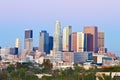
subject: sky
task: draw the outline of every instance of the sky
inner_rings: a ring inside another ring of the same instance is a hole
[[[120,52],[120,46],[119,48],[120,42],[119,43],[120,39],[120,22],[119,24],[120,18],[120,0],[0,0],[0,46],[4,47],[9,46],[10,46],[14,47],[15,40],[16,38],[20,38],[22,42],[22,46],[24,43],[24,30],[27,29],[33,29],[34,35],[33,33],[34,39],[34,46],[38,46],[38,40],[39,32],[42,30],[47,30],[50,35],[53,35],[55,24],[55,20],[58,19],[60,20],[61,24],[62,28],[63,27],[67,25],[71,25],[73,30],[73,32],[82,32],[84,27],[85,26],[89,25],[90,26],[98,26],[99,30],[104,30],[105,34],[105,47],[107,47],[109,51],[115,52],[116,53]]]

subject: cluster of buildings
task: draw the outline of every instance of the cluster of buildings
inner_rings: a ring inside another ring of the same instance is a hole
[[[17,38],[15,42],[15,47],[11,48],[12,47],[1,48],[0,51],[1,62],[28,62],[30,61],[35,62],[41,65],[44,59],[49,59],[53,65],[54,68],[60,68],[73,67],[73,64],[77,63],[78,64],[86,64],[90,65],[95,64],[102,66],[106,66],[119,65],[119,61],[115,61],[115,54],[108,52],[107,53],[107,48],[104,47],[104,31],[99,31],[97,26],[85,26],[83,32],[72,32],[72,26],[65,26],[62,30],[61,25],[59,20],[56,20],[55,25],[54,35],[52,36],[50,36],[48,32],[46,30],[42,30],[39,34],[39,42],[37,47],[33,47],[33,30],[27,29],[25,30],[24,43],[24,49],[22,52],[21,41],[21,40]]]

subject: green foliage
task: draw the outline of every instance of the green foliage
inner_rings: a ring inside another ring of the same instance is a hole
[[[32,74],[24,74],[28,71],[27,70],[26,68],[21,68],[16,71],[11,73],[11,75],[10,79],[13,80],[38,80],[38,77]]]
[[[28,67],[32,65],[32,63],[28,62],[30,63],[16,63],[16,67],[17,69],[24,68],[30,68]]]
[[[33,75],[27,75],[29,76],[19,77],[21,78],[15,77],[10,78],[7,80],[39,80],[37,76]]]
[[[25,76],[22,80],[39,80],[37,76],[33,75],[29,75]]]
[[[25,72],[28,70],[25,68],[20,68],[22,69],[18,69],[17,71],[11,73],[11,77],[15,77],[20,78],[25,76]]]
[[[111,72],[109,71],[114,72],[120,72],[120,66],[115,66],[107,68],[97,69],[97,72]]]
[[[7,80],[8,79],[7,74],[7,72],[0,72],[0,80]]]
[[[9,65],[5,71],[1,72],[0,73],[0,80],[95,80],[96,76],[95,77],[96,72],[120,72],[120,67],[118,66],[111,67],[102,69],[96,69],[98,68],[87,70],[86,70],[81,67],[77,67],[79,66],[75,65],[74,69],[70,68],[68,68],[64,70],[60,69],[62,70],[52,70],[53,65],[52,64],[48,58],[48,60],[44,60],[43,64],[41,66],[44,68],[34,67],[33,63],[21,63],[23,64],[17,63],[16,67],[15,65]],[[102,75],[102,77],[101,76],[97,77],[100,79],[98,80],[103,80],[102,78],[104,78],[104,80],[118,80],[120,79],[120,77],[116,76],[112,79],[110,74],[110,76]],[[51,76],[43,76],[42,79],[38,79],[38,77],[33,74],[37,74],[41,73],[39,74],[45,73],[53,75]]]
[[[45,76],[40,80],[80,80],[80,76],[81,76],[79,73],[84,70],[84,69],[80,67],[76,67],[75,69],[69,68],[68,68],[64,70],[54,70],[54,73],[58,74],[50,77],[46,76]]]
[[[43,73],[47,73],[51,72],[52,68],[53,68],[53,64],[51,63],[49,59],[44,59],[42,66],[44,67],[42,71]]]
[[[120,76],[114,76],[113,80],[120,80]]]
[[[82,67],[77,66],[75,67],[74,67],[76,72],[80,72],[85,71]]]
[[[96,78],[94,73],[92,72],[87,73],[89,72],[85,73],[84,78],[84,80],[95,80],[95,78]]]
[[[10,65],[7,67],[7,71],[10,73],[15,70],[15,65]]]
[[[111,80],[111,77],[107,75],[105,75],[103,74],[104,79],[107,80]]]
[[[111,80],[111,77],[107,75],[103,74],[104,75],[98,76],[98,79],[100,80]]]
[[[44,66],[44,68],[52,69],[53,66],[49,59],[44,59],[42,66]]]
[[[36,74],[41,74],[42,72],[42,70],[38,68],[33,69],[30,71],[32,71]]]

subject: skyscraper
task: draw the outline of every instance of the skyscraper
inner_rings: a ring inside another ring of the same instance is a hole
[[[98,48],[104,48],[104,31],[98,31]]]
[[[19,55],[18,52],[18,48],[14,47],[15,48],[10,48],[10,52],[9,53],[13,55]]]
[[[86,44],[87,46],[87,51],[91,51],[96,52],[98,51],[98,28],[95,26],[85,26],[84,28],[84,32],[87,36]]]
[[[53,37],[51,36],[49,36],[49,50],[53,50]]]
[[[39,41],[39,51],[44,52],[47,54],[50,52],[49,47],[49,33],[46,32],[48,31],[42,31],[40,32]]]
[[[28,29],[26,29],[25,32],[25,38],[24,43],[25,41],[24,45],[24,49],[27,50],[32,51],[33,47],[33,31]]]
[[[22,51],[21,44],[21,42],[19,38],[18,37],[15,41],[15,48],[18,48],[18,55],[21,55]]]
[[[56,20],[55,27],[54,36],[53,49],[53,50],[58,51],[62,51],[62,35],[60,21],[58,20]]]
[[[86,38],[85,40],[86,36],[83,32],[73,32],[72,35],[72,48],[71,46],[72,50],[72,51],[79,52],[84,52],[86,48],[85,42]]]
[[[67,26],[63,28],[63,51],[71,51],[71,40],[72,28],[71,26]]]

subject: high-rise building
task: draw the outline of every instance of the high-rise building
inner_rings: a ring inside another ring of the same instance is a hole
[[[67,26],[63,28],[63,51],[71,51],[71,40],[72,28],[71,26]]]
[[[5,55],[4,54],[6,55],[10,53],[10,47],[4,47],[6,48],[1,48],[1,55]]]
[[[58,51],[62,51],[62,38],[61,25],[59,20],[56,20],[55,27],[54,35],[54,39],[53,42],[54,40],[53,45],[53,50]]]
[[[85,40],[86,36],[83,32],[73,32],[72,35],[72,48],[71,46],[72,50],[72,51],[77,52],[83,52],[87,50],[85,50],[86,48],[85,42],[86,38]]]
[[[24,43],[25,41],[24,45],[24,49],[27,50],[32,51],[33,47],[33,31],[28,29],[26,30],[25,31],[25,37],[24,37],[25,39]]]
[[[15,41],[15,48],[18,48],[18,55],[21,55],[22,51],[21,44],[21,42],[19,38],[18,37]]]
[[[46,32],[48,31],[42,31],[40,32],[39,41],[39,51],[44,52],[47,54],[50,52],[49,47],[49,33]]]
[[[1,51],[2,47],[0,45],[0,54],[1,56]]]
[[[87,49],[86,47],[87,51],[91,51],[96,52],[98,51],[98,28],[95,26],[85,26],[84,28],[84,32],[87,36],[86,35],[87,39],[86,41]]]
[[[10,48],[10,54],[14,55],[18,55],[18,48],[14,47],[15,48]]]
[[[38,51],[38,47],[33,47],[33,51],[35,52]]]
[[[98,31],[98,48],[104,48],[104,31]]]
[[[49,50],[53,50],[53,37],[51,36],[49,36]]]

